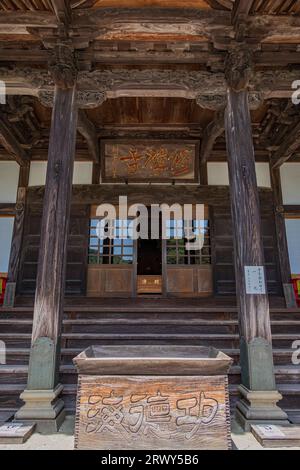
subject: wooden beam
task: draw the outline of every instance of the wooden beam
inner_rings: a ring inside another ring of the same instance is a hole
[[[290,218],[300,218],[300,205],[284,205],[283,208],[285,216],[285,217]]]
[[[300,146],[300,122],[295,126],[293,126],[291,132],[287,135],[277,151],[273,154],[271,162],[273,163],[271,165],[273,169],[279,168],[281,166],[285,163],[296,153]]]
[[[72,12],[71,11],[71,5],[69,0],[51,0],[51,3],[58,21],[59,22],[64,23],[62,24],[67,25],[70,23],[71,19]]]
[[[271,38],[277,42],[287,38],[291,43],[292,37],[295,44],[299,42],[300,30],[300,18],[293,15],[248,15],[253,0],[238,0],[234,12],[210,9],[166,8],[110,8],[76,9],[72,11],[72,19],[69,26],[75,45],[78,38],[82,40],[83,35],[88,42],[94,38],[97,32],[97,38],[110,40],[117,39],[135,40],[139,34],[140,39],[150,37],[169,34],[169,39],[179,40],[187,42],[192,38],[203,41],[203,38],[207,38],[226,48],[233,32],[232,16],[238,24],[238,18],[245,17],[245,37],[249,37],[253,41],[259,42],[264,39]],[[0,34],[15,34],[19,33],[27,34],[27,28],[47,29],[47,40],[51,40],[51,33],[54,37],[59,25],[56,14],[51,12],[33,11],[22,12],[18,11],[1,12],[0,19]],[[66,10],[60,10],[67,1],[57,0],[56,8],[58,19],[67,16]],[[78,42],[78,49],[82,48]]]
[[[224,72],[195,71],[162,69],[153,68],[145,70],[124,68],[118,69],[101,69],[80,72],[78,80],[78,101],[81,108],[101,105],[105,99],[115,98],[125,96],[150,96],[179,97],[189,99],[195,99],[210,109],[219,109],[225,105],[226,86]],[[0,68],[1,79],[6,81],[6,95],[35,95],[43,102],[50,106],[53,101],[53,82],[46,69],[15,66]],[[256,71],[250,81],[251,88],[250,95],[257,101],[258,94],[261,99],[282,98],[291,98],[291,83],[299,78],[299,73],[296,67],[293,69]]]
[[[78,115],[78,124],[77,126],[79,133],[83,136],[86,141],[89,151],[91,157],[94,162],[99,163],[100,161],[100,154],[99,143],[97,134],[96,129],[94,125],[88,118],[84,110],[79,110]]]
[[[20,166],[26,165],[26,162],[30,161],[30,158],[26,151],[24,150],[16,138],[14,134],[13,129],[11,125],[4,114],[2,113],[0,117],[0,141],[9,154],[15,159]]]
[[[233,7],[232,14],[232,23],[235,24],[238,19],[242,18],[246,18],[249,14],[251,9],[254,2],[254,0],[235,0]]]
[[[99,184],[96,186],[92,184],[90,185],[74,185],[72,191],[72,203],[77,204],[92,205],[105,203],[118,204],[120,194],[128,197],[128,204],[134,204],[143,201],[145,205],[167,203],[171,205],[178,202],[178,193],[183,185],[167,185],[117,184],[112,185],[106,184]],[[208,205],[222,207],[229,203],[229,187],[210,185],[205,187],[196,185],[186,186],[185,190],[180,192],[180,200],[182,204],[192,204],[196,201],[200,201],[205,200]],[[42,186],[38,187],[30,187],[28,191],[28,204],[39,204],[43,203],[45,191],[45,187]],[[259,188],[260,201],[262,205],[270,206],[272,203],[272,190],[264,188]]]
[[[212,122],[208,124],[204,132],[201,144],[200,157],[200,163],[206,163],[209,158],[213,149],[216,139],[222,135],[225,129],[224,116],[224,111],[218,112],[215,118]]]
[[[15,214],[15,204],[13,203],[0,203],[0,217],[3,216],[14,216]]]
[[[18,34],[18,32],[27,33],[26,28],[36,27],[39,28],[57,28],[58,25],[56,17],[54,13],[45,11],[23,11],[20,10],[16,11],[1,11],[0,20],[0,29],[1,33],[11,33]]]

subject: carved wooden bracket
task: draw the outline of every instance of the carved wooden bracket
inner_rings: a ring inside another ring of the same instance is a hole
[[[295,70],[272,70],[252,72],[251,54],[246,51],[236,50],[228,56],[226,71],[226,75],[221,72],[216,73],[204,71],[170,70],[149,69],[145,70],[129,69],[123,69],[84,71],[77,72],[73,61],[74,53],[70,47],[67,53],[65,47],[60,47],[60,59],[53,63],[53,76],[46,70],[26,67],[0,68],[1,79],[5,81],[8,93],[23,95],[30,95],[37,96],[44,105],[52,107],[55,82],[64,87],[72,86],[77,75],[77,103],[80,108],[89,108],[98,107],[107,99],[125,96],[152,96],[179,97],[196,100],[198,105],[207,109],[218,110],[224,108],[226,101],[226,90],[228,85],[239,90],[249,85],[249,99],[250,107],[255,109],[267,98],[286,98],[291,96],[291,83],[299,78],[299,72]]]
[[[225,75],[227,82],[230,87],[236,91],[240,91],[247,88],[251,79],[253,75],[253,54],[245,44],[242,43],[228,53],[225,62]]]
[[[65,89],[72,88],[76,81],[77,75],[77,71],[76,58],[74,50],[67,41],[65,42],[61,42],[56,45],[52,51],[51,56],[49,63],[49,69],[53,79],[54,83],[59,87]]]

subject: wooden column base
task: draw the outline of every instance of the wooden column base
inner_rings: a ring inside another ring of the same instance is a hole
[[[16,421],[35,423],[37,432],[44,434],[57,433],[65,418],[64,404],[63,400],[58,397],[63,389],[63,385],[59,384],[52,390],[26,390],[19,396],[25,403],[18,411],[15,416]]]
[[[277,391],[251,391],[242,385],[238,387],[241,397],[237,404],[236,415],[236,422],[248,433],[251,429],[251,425],[263,424],[290,425],[287,415],[277,404],[282,398],[282,395]]]

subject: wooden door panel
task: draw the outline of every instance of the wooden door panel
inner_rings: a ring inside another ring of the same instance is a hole
[[[166,294],[172,296],[184,297],[185,296],[191,297],[204,296],[211,296],[213,291],[212,270],[210,265],[204,266],[194,265],[192,266],[167,266],[166,271]]]
[[[177,293],[186,294],[193,294],[195,291],[194,283],[195,284],[194,274],[194,270],[189,268],[181,267],[167,267],[167,277],[166,281],[167,289],[167,293],[173,294],[179,294]]]
[[[113,297],[117,296],[124,297],[132,297],[134,290],[134,266],[128,266],[90,265],[88,268],[88,272],[87,295],[90,297]]]

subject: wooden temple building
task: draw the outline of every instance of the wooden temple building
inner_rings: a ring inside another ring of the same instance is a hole
[[[300,366],[293,361],[300,336],[300,313],[291,280],[300,273],[300,0],[0,0],[0,277],[6,280],[6,294],[0,312],[0,340],[6,354],[0,369],[0,412],[12,411],[18,419],[38,420],[48,429],[57,429],[65,411],[74,414],[77,376],[71,359],[90,345],[137,344],[208,345],[221,349],[235,360],[229,376],[232,411],[244,426],[252,422],[300,422]],[[203,249],[187,254],[183,240],[99,240],[95,235],[98,206],[103,203],[117,205],[119,196],[128,196],[128,204],[203,204],[205,208],[205,239]],[[262,291],[251,290],[251,272],[259,267]]]

